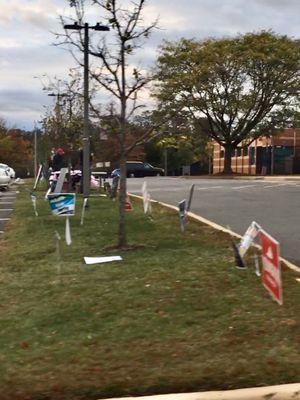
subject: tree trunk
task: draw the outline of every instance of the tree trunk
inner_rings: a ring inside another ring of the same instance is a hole
[[[126,183],[126,156],[124,146],[125,148],[124,140],[122,139],[121,147],[120,166],[120,180],[119,203],[119,219],[118,242],[118,247],[125,247],[127,244],[126,234],[125,215],[125,204],[127,192]]]
[[[120,144],[120,181],[119,204],[119,221],[118,244],[119,247],[125,247],[127,244],[126,230],[125,221],[125,204],[127,192],[126,181],[127,176],[126,169],[126,161],[127,157],[126,150],[126,136],[127,132],[126,121],[126,108],[127,104],[126,93],[125,56],[125,45],[123,40],[121,50],[121,93],[120,104],[121,108],[120,123],[120,133],[121,137]]]
[[[224,148],[225,148],[224,161],[224,168],[223,173],[226,174],[232,174],[233,172],[231,167],[232,149],[232,145],[225,145]]]

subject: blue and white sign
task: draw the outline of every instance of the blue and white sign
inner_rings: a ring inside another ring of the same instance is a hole
[[[48,197],[49,202],[51,209],[53,215],[60,216],[74,216],[75,214],[75,194],[73,193],[59,193],[57,194],[49,194]]]

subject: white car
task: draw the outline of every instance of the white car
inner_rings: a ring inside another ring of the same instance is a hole
[[[9,175],[11,179],[15,179],[15,173],[14,169],[10,167],[6,164],[0,163],[0,169],[6,169],[4,170],[8,171],[8,175]]]
[[[15,173],[14,169],[5,164],[1,163],[0,164],[0,189],[7,189],[9,185],[15,178]]]
[[[8,172],[6,168],[2,168],[0,165],[0,189],[7,189],[11,181],[11,179]]]

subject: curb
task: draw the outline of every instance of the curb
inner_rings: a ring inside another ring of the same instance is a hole
[[[195,220],[203,223],[213,228],[214,229],[221,231],[230,235],[236,238],[241,239],[242,235],[239,234],[216,223],[198,215],[191,212],[187,212],[187,216],[188,216]],[[287,267],[295,272],[300,274],[300,267],[294,264],[282,257],[280,257],[280,261],[282,261]],[[178,213],[178,207],[171,205],[167,203],[160,202],[155,200],[151,200],[152,204],[153,203],[159,204],[167,208],[174,210]],[[138,195],[132,194],[129,195],[131,196],[142,200],[143,198],[144,197]],[[257,244],[255,244],[251,246],[253,246],[260,250],[261,250],[261,246]]]
[[[300,400],[300,383],[296,383],[292,384],[280,385],[263,387],[232,390],[222,391],[196,392],[191,393],[179,394],[156,395],[152,396],[132,397],[120,398],[116,398],[113,400],[124,400],[122,399],[131,400],[135,399],[144,400],[215,400]],[[110,399],[102,399],[106,400]]]

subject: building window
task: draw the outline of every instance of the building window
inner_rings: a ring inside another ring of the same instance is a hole
[[[224,158],[224,150],[220,150],[220,158]]]
[[[240,157],[242,154],[242,149],[243,148],[239,147],[236,149],[237,153],[237,157]]]
[[[243,156],[248,156],[248,147],[244,147],[243,150]]]

